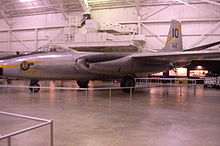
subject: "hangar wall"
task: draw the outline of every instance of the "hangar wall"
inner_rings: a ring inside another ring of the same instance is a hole
[[[166,41],[166,37],[168,32],[170,20],[175,19],[182,21],[183,42],[186,49],[192,46],[205,44],[214,41],[220,40],[220,6],[209,4],[192,4],[193,8],[188,6],[179,4],[180,5],[167,5],[153,6],[155,5],[146,6],[141,9],[142,14],[146,13],[147,15],[142,17],[146,17],[148,19],[142,19],[142,21],[148,30],[144,27],[142,27],[142,31],[146,36],[146,47],[150,49],[160,49],[165,44],[160,41],[161,39],[164,43]],[[133,8],[119,8],[117,9],[106,9],[93,11],[93,15],[95,19],[99,20],[101,22],[110,22],[108,21],[118,22],[122,24],[137,24],[137,19],[136,10]],[[158,39],[157,35],[161,36]]]
[[[147,5],[141,8],[141,14],[147,14],[142,16],[142,33],[146,35],[146,49],[159,49],[163,47],[169,27],[170,20],[175,19],[181,20],[183,25],[183,42],[186,49],[192,46],[196,46],[215,41],[220,40],[220,6],[211,4],[201,4],[193,4],[192,7],[183,4],[169,5]],[[32,51],[41,46],[51,41],[65,26],[66,22],[62,14],[58,13],[54,14],[50,14],[29,16],[17,17],[11,19],[14,24],[10,29],[3,19],[0,20],[0,51]],[[123,8],[125,7],[117,8],[92,10],[92,14],[93,18],[100,22],[112,22],[119,23],[125,25],[130,25],[134,27],[137,23],[138,18],[136,14],[136,9],[133,7]],[[70,15],[81,16],[81,12],[75,12]]]

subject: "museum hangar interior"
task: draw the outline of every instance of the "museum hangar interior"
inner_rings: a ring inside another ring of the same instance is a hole
[[[48,146],[99,146],[116,146],[120,145],[133,146],[186,146],[215,146],[220,144],[220,67],[220,0],[0,0],[0,7],[0,132],[0,146]]]

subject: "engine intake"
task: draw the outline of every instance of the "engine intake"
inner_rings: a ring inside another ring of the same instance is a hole
[[[76,62],[76,64],[79,69],[89,71],[89,69],[90,65],[88,60],[86,59],[78,59]]]

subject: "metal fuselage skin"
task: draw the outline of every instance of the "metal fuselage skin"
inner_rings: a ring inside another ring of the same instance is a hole
[[[125,76],[130,75],[135,75],[139,73],[153,73],[157,72],[164,71],[170,68],[169,62],[152,62],[138,61],[138,62],[131,60],[133,59],[128,56],[132,54],[113,54],[91,53],[87,53],[65,52],[50,52],[46,53],[42,53],[30,54],[23,56],[11,58],[12,59],[1,60],[1,65],[0,65],[3,69],[3,77],[10,78],[26,79],[35,80],[92,80],[115,79],[119,79]],[[22,69],[20,65],[24,62],[28,62],[29,66],[27,70]],[[188,64],[190,62],[185,62],[178,65],[181,66]]]
[[[47,80],[74,80],[81,79],[85,80],[90,79],[97,79],[101,76],[100,75],[88,73],[89,72],[82,71],[77,68],[76,63],[77,56],[70,52],[59,53],[53,52],[51,53],[42,53],[24,56],[18,57],[13,58],[5,60],[2,62],[3,66],[3,77],[12,78],[26,79]],[[28,70],[23,70],[21,69],[20,64],[25,61],[30,62],[30,66]],[[79,58],[82,55],[78,55]]]

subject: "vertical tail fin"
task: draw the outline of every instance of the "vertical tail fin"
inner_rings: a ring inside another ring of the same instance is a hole
[[[165,46],[162,50],[164,52],[170,52],[183,51],[182,40],[181,24],[180,22],[176,20],[172,20],[171,23],[167,39]]]

